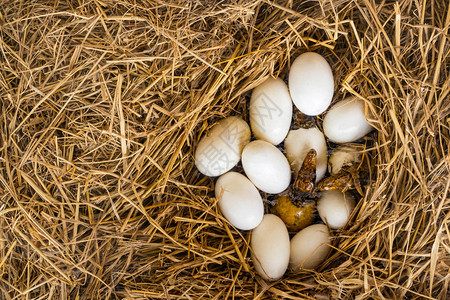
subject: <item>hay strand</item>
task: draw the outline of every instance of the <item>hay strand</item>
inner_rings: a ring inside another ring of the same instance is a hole
[[[450,159],[448,149],[450,142],[450,6],[448,1],[196,1],[175,1],[113,0],[35,1],[3,1],[0,5],[0,294],[2,299],[198,299],[202,298],[311,299],[448,299],[450,275]],[[255,274],[249,255],[249,236],[232,228],[220,214],[213,193],[214,180],[200,175],[193,164],[193,152],[201,136],[220,118],[231,115],[245,115],[251,90],[269,76],[285,77],[294,58],[308,49],[324,55],[335,73],[335,102],[351,94],[365,101],[370,120],[379,133],[366,138],[365,163],[372,169],[364,197],[359,202],[351,225],[334,233],[333,253],[317,272],[289,273],[277,282],[267,283]]]

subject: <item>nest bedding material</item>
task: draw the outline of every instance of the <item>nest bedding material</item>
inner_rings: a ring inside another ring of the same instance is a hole
[[[140,1],[84,0],[72,1],[3,1],[0,5],[0,204],[0,299],[197,299],[202,298],[445,299],[449,296],[450,264],[449,128],[450,116],[450,4],[445,0],[389,1]],[[334,234],[333,253],[317,272],[288,273],[280,280],[269,284],[256,276],[250,259],[249,234],[231,228],[218,211],[213,192],[214,180],[200,175],[193,164],[193,152],[199,139],[215,121],[225,116],[246,114],[250,91],[270,75],[285,78],[292,60],[304,51],[315,51],[325,56],[335,73],[335,102],[350,94],[365,100],[368,115],[379,133],[366,141],[366,161],[372,165],[371,181],[353,216],[353,223]]]

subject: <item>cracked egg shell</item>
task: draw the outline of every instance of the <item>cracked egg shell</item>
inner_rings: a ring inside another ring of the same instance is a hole
[[[291,130],[285,140],[284,145],[285,150],[288,161],[289,161],[294,172],[298,173],[309,150],[312,149],[316,150],[317,154],[316,173],[316,182],[319,182],[325,175],[327,168],[327,157],[328,153],[327,146],[323,133],[316,127],[306,129],[302,128],[295,130]]]

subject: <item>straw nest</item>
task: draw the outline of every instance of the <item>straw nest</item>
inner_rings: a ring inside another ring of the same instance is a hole
[[[233,298],[445,299],[449,292],[450,248],[449,147],[450,98],[450,9],[448,1],[335,1],[190,1],[90,0],[68,1],[4,1],[0,6],[0,196],[0,293],[2,299],[164,299]],[[249,233],[234,230],[219,213],[213,193],[213,180],[199,174],[193,163],[193,151],[200,138],[215,121],[228,115],[246,115],[250,90],[270,75],[285,77],[293,59],[307,49],[323,54],[332,66],[336,81],[335,102],[352,93],[365,101],[371,122],[379,132],[366,142],[366,157],[372,166],[371,183],[365,187],[365,197],[359,201],[352,224],[334,234],[332,255],[316,272],[287,273],[280,282],[266,283],[255,274],[248,247]]]

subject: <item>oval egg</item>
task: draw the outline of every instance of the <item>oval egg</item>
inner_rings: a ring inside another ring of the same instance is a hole
[[[197,147],[195,154],[195,163],[198,169],[202,174],[213,177],[221,175],[233,168],[240,161],[240,156],[244,147],[250,140],[251,135],[250,128],[246,122],[238,117],[232,116],[221,120],[214,125],[206,136],[201,139]]]
[[[249,230],[258,226],[262,219],[264,214],[264,207],[262,199],[258,191],[251,181],[243,175],[236,172],[229,172],[221,176],[220,176],[215,185],[215,195],[218,200],[218,204],[223,215],[232,225],[241,230]]]
[[[337,229],[343,227],[347,222],[352,212],[355,207],[355,201],[351,194],[332,190],[334,191],[323,191],[321,194],[317,203],[317,209],[320,216],[323,222],[327,224],[330,228]]]
[[[366,120],[364,110],[364,102],[356,97],[350,97],[334,105],[327,113],[324,118],[323,127],[325,135],[332,141],[336,143],[342,143],[351,142],[360,139],[370,132],[373,128]]]
[[[250,102],[249,112],[251,129],[256,139],[261,139],[276,145],[282,142],[289,130],[292,118],[292,102],[287,85],[279,78],[269,78],[253,90]]]
[[[302,269],[313,269],[322,263],[330,251],[330,235],[327,226],[322,224],[315,224],[307,227],[298,232],[291,240],[290,247],[290,268],[295,271]]]
[[[316,182],[320,181],[325,175],[327,168],[327,155],[328,155],[326,142],[323,133],[316,127],[306,129],[302,128],[295,130],[291,130],[284,142],[284,146],[287,158],[290,163],[293,170],[297,173],[300,169],[307,154],[310,149],[315,149],[317,153],[316,176]]]
[[[286,158],[281,151],[271,144],[265,141],[259,140],[255,140],[246,145],[242,153],[242,164],[245,172],[248,177],[254,184],[259,189],[267,193],[275,194],[286,190],[289,185],[291,177],[291,173],[289,164]]]
[[[278,280],[283,276],[288,267],[290,254],[290,246],[289,235],[285,225],[280,218],[272,214],[266,214],[261,222],[252,232],[251,241],[252,255],[252,260],[255,266],[256,271],[260,274],[261,277],[267,280]]]
[[[321,114],[327,109],[331,102],[334,90],[334,80],[331,68],[327,61],[319,54],[312,52],[307,52],[296,58],[291,67],[289,74],[289,88],[292,100],[296,107],[303,113],[307,115],[314,116]]]

